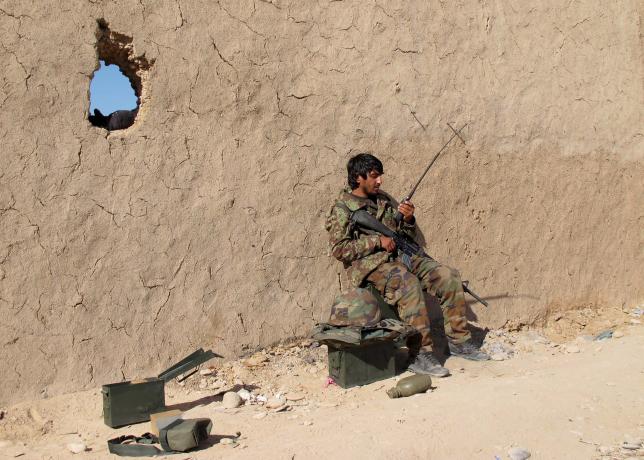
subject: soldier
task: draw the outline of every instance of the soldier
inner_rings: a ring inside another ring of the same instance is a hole
[[[401,203],[397,208],[404,218],[398,225],[394,217],[396,213],[392,198],[380,190],[384,171],[382,163],[372,154],[362,153],[351,158],[347,165],[349,187],[343,190],[328,214],[325,227],[330,237],[330,249],[333,256],[344,264],[351,285],[355,288],[372,283],[384,297],[386,301],[396,307],[400,319],[414,326],[421,334],[422,346],[419,352],[411,357],[409,370],[439,377],[449,376],[449,370],[442,366],[433,353],[428,311],[423,294],[423,289],[438,299],[445,319],[445,329],[451,354],[476,361],[490,359],[472,341],[465,314],[465,299],[459,272],[428,257],[414,256],[405,260],[397,254],[395,242],[386,236],[367,234],[352,226],[350,220],[351,212],[364,208],[389,228],[415,238],[416,228],[413,204],[408,201]]]

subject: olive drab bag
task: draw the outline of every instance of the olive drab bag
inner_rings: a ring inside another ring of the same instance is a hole
[[[312,331],[312,339],[324,344],[330,344],[337,347],[348,346],[360,346],[369,344],[378,341],[393,341],[398,342],[402,345],[410,338],[418,334],[418,331],[411,326],[399,320],[389,319],[384,319],[372,326],[337,326],[326,323],[317,324]]]
[[[365,288],[356,288],[336,297],[332,306],[328,322],[317,324],[312,331],[312,338],[321,343],[329,344],[340,347],[365,345],[377,341],[393,341],[403,343],[418,334],[415,328],[399,320],[390,305],[386,304],[375,288],[369,286]]]
[[[129,435],[107,440],[109,452],[119,456],[147,457],[169,455],[174,453],[185,452],[195,448],[210,435],[212,424],[211,420],[207,418],[197,419],[178,419],[160,430],[158,438],[150,433],[146,433],[140,437]],[[154,446],[157,442],[163,450]]]

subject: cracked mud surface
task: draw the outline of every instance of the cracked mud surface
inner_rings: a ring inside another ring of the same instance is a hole
[[[346,159],[358,150],[371,150],[385,162],[387,192],[401,198],[450,133],[445,123],[470,123],[464,132],[467,148],[454,144],[440,158],[415,196],[419,224],[431,255],[459,269],[477,292],[492,301],[488,311],[473,305],[473,315],[486,326],[544,323],[558,311],[596,306],[631,307],[642,302],[644,159],[641,4],[634,1],[599,6],[589,0],[570,4],[388,2],[176,0],[33,2],[0,1],[0,145],[0,336],[1,404],[93,386],[152,372],[203,345],[231,358],[292,336],[305,336],[315,322],[325,319],[331,300],[343,283],[340,266],[327,256],[323,217],[344,181]],[[96,65],[96,20],[103,17],[114,31],[132,37],[133,54],[152,62],[136,124],[126,131],[106,133],[87,122],[89,80]]]

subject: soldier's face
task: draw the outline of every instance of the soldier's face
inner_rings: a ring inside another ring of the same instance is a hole
[[[361,191],[368,195],[376,194],[379,190],[382,183],[382,174],[381,174],[374,170],[372,170],[365,179],[358,174],[357,181],[361,190]]]

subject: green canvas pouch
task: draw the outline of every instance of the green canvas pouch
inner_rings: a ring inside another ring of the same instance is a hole
[[[119,456],[142,457],[149,457],[164,456],[187,451],[195,448],[209,437],[212,427],[212,421],[206,417],[197,419],[179,419],[160,430],[158,438],[152,434],[146,433],[140,437],[128,435],[108,440],[108,448],[109,452]],[[163,450],[159,449],[152,444],[160,443]]]
[[[181,419],[176,420],[166,427],[160,430],[159,437],[159,441],[164,450],[169,451],[184,452],[197,447],[203,441],[208,438],[213,425],[209,418],[200,418],[198,419],[189,419],[185,420]]]

